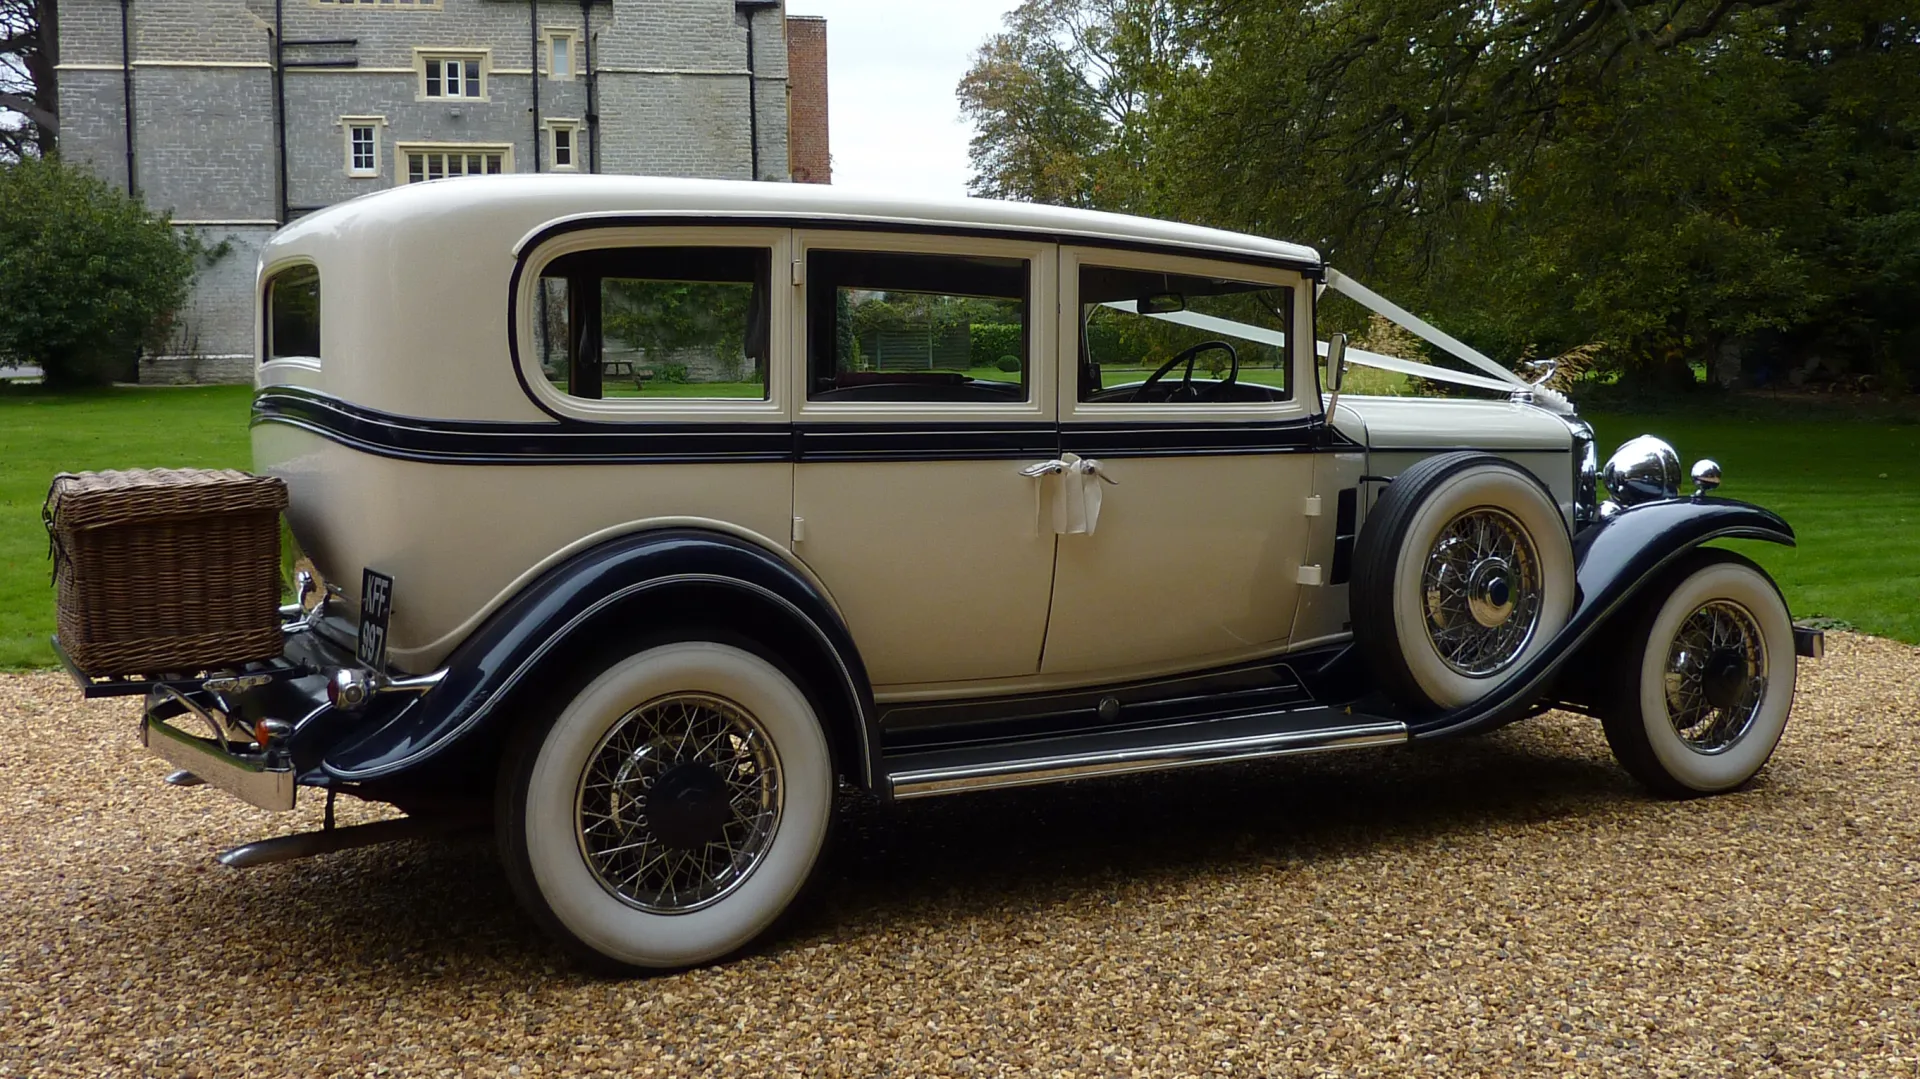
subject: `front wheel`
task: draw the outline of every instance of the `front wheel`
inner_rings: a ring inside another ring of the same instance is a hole
[[[502,851],[513,890],[544,928],[588,960],[624,968],[673,969],[710,961],[742,949],[771,928],[802,889],[817,863],[831,818],[834,783],[828,743],[808,696],[772,662],[739,647],[707,641],[685,641],[650,648],[613,663],[571,698],[548,723],[525,731],[504,760],[499,812]]]
[[[1547,648],[1572,611],[1576,589],[1571,541],[1553,498],[1532,474],[1505,459],[1477,453],[1451,453],[1432,456],[1409,467],[1390,483],[1369,514],[1354,550],[1350,596],[1354,639],[1389,696],[1409,710],[1429,712],[1464,707],[1497,692],[1531,659]]]
[[[1791,621],[1785,601],[1771,579],[1753,562],[1730,552],[1701,549],[1664,581],[1672,591],[1650,604],[1628,628],[1601,712],[1607,739],[1622,767],[1653,791],[1667,797],[1689,797],[1735,789],[1750,780],[1766,764],[1784,731],[1795,690],[1797,665]]]

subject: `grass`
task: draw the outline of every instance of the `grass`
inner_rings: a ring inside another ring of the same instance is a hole
[[[1784,515],[1799,532],[1800,546],[1792,550],[1754,542],[1738,545],[1779,579],[1796,616],[1841,619],[1866,632],[1920,644],[1920,424],[1911,412],[1851,419],[1836,406],[1746,404],[1730,409],[1709,401],[1682,411],[1591,413],[1605,451],[1644,431],[1673,441],[1686,464],[1708,455],[1724,466],[1723,494],[1763,505]],[[55,661],[47,641],[53,621],[46,534],[38,517],[48,483],[55,472],[148,466],[249,467],[247,423],[250,387],[119,389],[79,395],[57,395],[29,387],[0,390],[0,669],[46,667]]]
[[[247,386],[115,389],[83,394],[54,394],[32,387],[0,389],[0,669],[46,667],[56,663],[48,639],[53,630],[53,597],[49,582],[48,540],[39,515],[51,479],[57,472],[136,467],[249,467],[251,457],[247,423],[252,390]]]
[[[1597,413],[1585,416],[1595,427],[1604,455],[1627,438],[1644,432],[1663,437],[1678,449],[1684,469],[1701,457],[1711,457],[1723,467],[1722,495],[1761,505],[1783,515],[1796,531],[1800,545],[1791,549],[1754,541],[1732,545],[1764,566],[1780,583],[1796,618],[1821,617],[1843,620],[1864,632],[1920,644],[1920,426],[1899,415],[1870,423],[1823,416],[1799,419],[1786,409],[1760,408],[1645,414]]]

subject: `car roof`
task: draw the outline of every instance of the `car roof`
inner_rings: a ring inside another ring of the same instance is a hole
[[[345,236],[382,221],[420,226],[427,217],[448,236],[459,235],[463,220],[514,218],[527,224],[516,255],[558,225],[627,218],[808,227],[894,228],[954,233],[1005,234],[1091,245],[1172,249],[1262,263],[1277,263],[1318,276],[1324,270],[1319,254],[1311,247],[1234,232],[1101,211],[975,198],[940,198],[837,186],[589,174],[551,174],[466,177],[404,185],[337,204],[298,219],[282,231],[281,239]]]

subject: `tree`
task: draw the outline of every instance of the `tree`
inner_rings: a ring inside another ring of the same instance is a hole
[[[1769,365],[1821,354],[1896,381],[1920,377],[1920,313],[1912,302],[1920,275],[1920,12],[1907,0],[1347,0],[1295,6],[1248,0],[1029,0],[987,46],[960,91],[982,133],[974,152],[979,191],[1143,212],[1312,242],[1335,264],[1400,296],[1494,355],[1553,354],[1596,340],[1608,341],[1607,363],[1662,381],[1690,382],[1689,364],[1731,352]],[[1065,157],[1093,179],[1072,199],[1024,163]],[[1114,87],[1138,91],[1125,118],[1089,106]],[[1157,48],[1120,50],[1146,26],[1165,35]]]
[[[0,160],[17,160],[26,156],[51,156],[55,151],[58,128],[56,0],[0,0]]]
[[[1006,17],[1007,30],[983,45],[958,90],[963,112],[978,128],[969,148],[977,170],[971,191],[986,197],[1029,199],[1073,206],[1128,207],[1142,200],[1133,163],[1145,152],[1159,74],[1173,69],[1179,44],[1173,5],[1165,0],[1026,0]]]
[[[158,216],[86,172],[32,156],[0,167],[0,297],[0,358],[40,365],[50,386],[71,386],[106,382],[144,347],[159,345],[171,327],[173,315],[186,296],[201,250],[192,238],[178,235],[165,216]]]

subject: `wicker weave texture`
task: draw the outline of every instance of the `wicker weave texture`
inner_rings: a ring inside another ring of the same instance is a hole
[[[281,652],[279,515],[288,500],[282,481],[231,471],[157,469],[60,475],[55,479],[43,512],[53,537],[59,640],[74,664],[89,675],[154,674],[212,669],[275,656]]]

